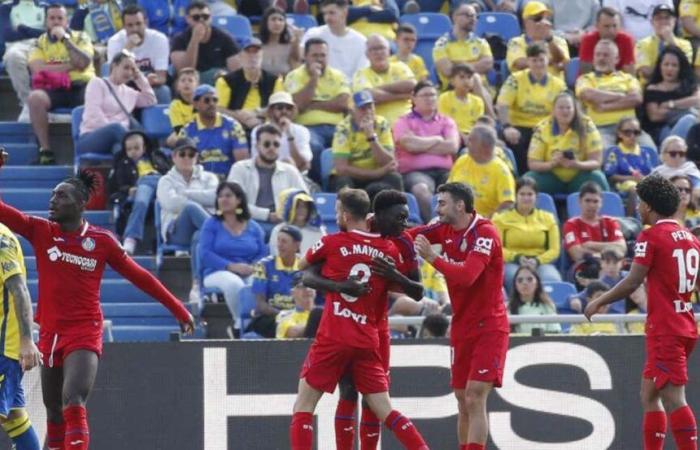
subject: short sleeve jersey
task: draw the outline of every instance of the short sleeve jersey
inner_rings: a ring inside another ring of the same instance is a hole
[[[691,17],[693,20],[696,26],[700,26],[700,0],[681,0],[679,7],[679,18],[687,17]],[[683,35],[687,38],[692,37],[689,33],[683,30]]]
[[[473,63],[484,57],[492,57],[492,51],[487,41],[472,32],[466,39],[460,40],[450,31],[438,39],[435,43],[432,54],[434,62],[446,58],[450,61],[455,62]],[[450,81],[441,74],[439,74],[441,86],[446,87]]]
[[[592,225],[585,222],[579,217],[570,218],[563,226],[564,241],[564,245],[567,250],[576,245],[580,245],[586,242],[613,242],[623,238],[624,236],[617,221],[613,217],[601,216],[597,225]]]
[[[281,257],[269,256],[262,259],[255,264],[255,270],[253,277],[252,292],[257,295],[263,295],[267,301],[271,306],[280,310],[289,310],[294,309],[294,301],[292,297],[292,284],[293,278],[299,269],[297,259],[291,267],[286,267],[283,263]]]
[[[2,298],[2,310],[0,310],[0,329],[4,331],[0,335],[0,353],[4,356],[15,360],[19,360],[19,327],[15,311],[14,300],[13,296],[5,285],[7,280],[16,275],[26,278],[26,272],[22,250],[18,240],[12,232],[4,225],[0,223],[0,282],[2,282],[3,295]]]
[[[180,135],[191,139],[196,143],[199,156],[199,162],[206,170],[220,175],[227,176],[234,161],[233,151],[240,149],[247,149],[247,140],[245,132],[240,122],[217,113],[217,117],[213,128],[207,128],[200,120],[198,116],[191,122],[181,129]]]
[[[552,111],[555,97],[560,93],[566,90],[566,83],[560,78],[549,74],[539,81],[531,75],[529,69],[513,73],[501,87],[497,103],[509,107],[510,121],[512,125],[529,128],[535,127],[537,123],[546,118]]]
[[[367,169],[374,169],[378,167],[365,133],[357,129],[352,119],[352,116],[348,115],[336,128],[333,139],[332,150],[334,158],[338,158],[347,159],[350,165],[358,168]],[[375,116],[375,132],[377,136],[377,142],[386,150],[393,152],[394,146],[390,125],[386,119],[381,116]]]
[[[390,62],[387,72],[382,73],[376,72],[370,67],[363,68],[356,72],[352,81],[352,88],[353,92],[378,88],[384,85],[407,80],[415,80],[415,76],[409,67],[404,62]],[[404,100],[396,100],[388,102],[378,103],[376,106],[376,113],[384,117],[392,124],[399,117],[409,112],[411,108],[411,102],[408,98]]]
[[[438,101],[438,111],[442,114],[453,118],[461,133],[468,134],[476,123],[477,119],[485,114],[485,105],[482,98],[470,93],[463,99],[458,98],[454,91],[450,90],[441,94]]]
[[[594,89],[612,93],[627,94],[636,91],[641,91],[641,87],[639,82],[635,77],[625,72],[619,71],[615,71],[609,74],[600,74],[593,72],[585,74],[578,79],[576,83],[576,94],[579,98],[585,89]],[[604,126],[616,124],[624,117],[635,117],[635,108],[622,109],[611,111],[597,111],[593,105],[587,102],[582,102],[585,112],[593,121],[598,126]]]
[[[475,208],[482,214],[489,217],[494,214],[499,206],[505,202],[515,202],[515,179],[507,166],[503,161],[496,157],[484,164],[479,164],[467,153],[458,158],[450,172],[448,182],[461,182],[472,187],[475,195],[474,204]]]
[[[40,60],[47,64],[62,64],[69,63],[70,59],[70,55],[67,46],[62,42],[53,42],[48,38],[48,34],[44,33],[37,40],[36,44],[29,54],[28,61],[30,62]],[[79,82],[86,83],[95,76],[95,71],[92,59],[94,53],[94,49],[89,37],[84,32],[74,31],[70,31],[68,34],[74,45],[90,57],[90,63],[84,70],[70,70],[69,75],[72,82]]]
[[[203,72],[213,68],[227,68],[227,58],[234,56],[239,52],[239,48],[233,38],[228,33],[212,26],[210,41],[200,43],[198,51],[197,65],[196,69],[200,72]],[[178,51],[186,51],[191,39],[192,31],[189,27],[188,29],[179,34],[174,36],[172,40],[171,52]]]
[[[506,60],[509,70],[513,71],[514,62],[522,58],[526,58],[527,47],[533,42],[524,34],[511,39],[510,40],[507,47]],[[568,62],[570,58],[568,44],[564,38],[556,35],[552,38],[554,39],[554,44],[564,53],[564,62]],[[551,64],[548,69],[548,70],[551,75],[559,77],[562,76],[562,71]],[[543,45],[547,50],[549,56],[549,60],[552,60],[548,45]]]
[[[424,62],[423,58],[419,55],[411,53],[409,56],[408,60],[404,62],[406,63],[411,70],[417,80],[422,80],[428,78],[429,74]],[[392,62],[397,62],[401,61],[397,55],[393,55],[388,59]]]
[[[350,88],[349,83],[344,74],[338,70],[327,66],[318,82],[313,99],[315,101],[326,101],[331,100],[342,94],[350,94]],[[316,109],[307,109],[299,114],[295,121],[300,124],[308,126],[326,124],[337,125],[343,118],[343,114],[339,112],[332,112]],[[284,81],[284,90],[293,95],[302,90],[310,80],[306,66],[302,65],[287,74]]]

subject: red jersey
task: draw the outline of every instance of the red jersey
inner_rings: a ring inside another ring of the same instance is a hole
[[[564,241],[565,249],[591,241],[596,242],[612,242],[625,238],[617,221],[613,218],[608,216],[601,216],[597,225],[591,225],[583,221],[580,216],[567,220],[563,228]]]
[[[327,292],[324,310],[317,334],[317,339],[328,340],[339,344],[362,348],[375,348],[379,346],[378,333],[378,320],[387,315],[387,295],[390,285],[385,279],[372,275],[370,268],[373,257],[391,257],[398,266],[403,265],[402,257],[393,243],[375,234],[355,230],[348,232],[341,232],[325,236],[308,251],[305,257],[309,264],[323,263],[321,274],[328,279],[338,281],[346,280],[351,276],[358,276],[361,282],[369,282],[370,293],[358,298],[335,292]]]
[[[402,273],[407,276],[413,271],[418,269],[418,261],[413,242],[412,236],[404,230],[399,236],[387,237],[387,239],[394,243],[401,256],[402,262],[396,261],[398,270]],[[390,328],[388,322],[388,309],[383,316],[378,318],[378,327],[380,332],[386,334],[390,333]]]
[[[476,333],[488,331],[500,331],[509,332],[509,325],[502,290],[504,271],[504,262],[502,252],[502,245],[497,231],[490,221],[477,214],[466,229],[456,230],[450,224],[440,223],[413,228],[408,232],[415,237],[421,233],[433,244],[440,244],[442,248],[442,255],[434,261],[434,267],[444,274],[453,310],[451,341],[460,341]]]
[[[157,299],[167,307],[180,322],[188,320],[189,314],[182,304],[151,274],[128,257],[115,238],[109,231],[90,225],[86,220],[77,231],[71,233],[63,232],[58,224],[45,219],[26,215],[11,206],[0,202],[0,221],[13,231],[30,241],[35,251],[39,283],[39,296],[35,320],[41,327],[42,332],[68,334],[74,329],[102,327],[103,316],[100,306],[100,286],[106,263],[145,292]]]
[[[641,232],[635,245],[634,263],[646,266],[649,270],[646,278],[648,310],[646,332],[647,336],[662,335],[672,335],[696,338],[698,334],[691,301],[700,266],[700,242],[688,231],[673,220],[661,220],[651,227]]]

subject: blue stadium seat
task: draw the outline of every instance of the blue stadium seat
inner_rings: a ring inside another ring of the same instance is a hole
[[[313,195],[317,210],[321,218],[323,224],[326,228],[328,232],[334,232],[338,230],[335,213],[335,206],[337,195],[334,193],[315,193]]]
[[[241,337],[244,339],[250,339],[263,338],[255,332],[243,332],[250,323],[256,306],[256,300],[254,295],[250,286],[246,286],[239,291],[238,308],[238,314],[241,321]]]
[[[68,166],[17,166],[9,170],[0,171],[0,184],[4,189],[13,188],[47,188],[52,189],[60,182],[73,174],[72,168]],[[11,158],[15,155],[11,154]]]
[[[564,282],[545,282],[543,285],[544,290],[553,300],[557,308],[557,310],[564,309],[568,310],[568,300],[571,295],[575,295],[577,292],[575,287],[572,283]]]
[[[168,137],[172,133],[172,129],[168,109],[169,105],[157,105],[146,108],[142,111],[142,123],[146,133],[149,137],[160,140]]]
[[[83,161],[93,161],[104,162],[113,160],[113,154],[95,153],[96,152],[79,153],[74,150],[74,168],[77,172]],[[71,134],[74,145],[77,143],[80,132],[80,125],[82,121],[82,117],[84,112],[84,106],[80,106],[75,108],[70,112],[71,116]]]
[[[101,302],[106,303],[116,303],[123,302],[143,303],[155,301],[149,295],[142,291],[124,278],[120,279],[102,279],[100,291],[101,297]],[[38,298],[38,280],[28,280],[28,287],[31,294],[32,298]]]
[[[180,331],[178,326],[158,325],[116,325],[112,327],[112,332],[115,342],[162,342],[169,341],[171,333]],[[194,338],[204,338],[203,333],[201,328],[197,328]]]
[[[2,195],[3,201],[8,204],[13,206],[18,209],[23,210],[46,210],[48,207],[48,203],[53,189],[45,188],[14,188],[12,189],[2,189]]]
[[[39,153],[38,145],[33,143],[3,143],[3,145],[9,154],[10,157],[7,163],[8,166],[24,166],[33,164],[38,159]],[[1,139],[0,142],[4,142]]]
[[[452,25],[448,16],[440,13],[426,12],[422,13],[406,15],[401,16],[401,23],[410,23],[416,28],[418,40],[435,40],[451,30]]]
[[[435,79],[434,81],[438,80],[437,74],[435,71],[433,58],[432,54],[433,46],[434,48],[435,39],[432,38],[428,39],[419,39],[414,50],[415,53],[423,58],[426,68],[431,74],[435,73]]]
[[[549,194],[542,192],[537,193],[536,208],[552,213],[556,220],[559,224],[558,212],[553,198]]]
[[[500,70],[501,80],[503,83],[507,80],[510,75],[510,71],[507,64],[506,60],[502,60],[501,62],[500,60]]]
[[[164,243],[162,239],[161,228],[161,218],[159,201],[155,200],[154,205],[154,223],[156,239],[156,268],[158,269],[162,266],[164,254],[169,254],[178,251],[185,251],[189,252],[189,246],[180,245]]]
[[[19,241],[23,253],[25,257],[34,255],[34,250],[30,243],[24,238],[17,234],[18,235],[16,235]]]
[[[246,16],[238,15],[232,16],[217,16],[213,17],[212,22],[213,25],[227,32],[240,44],[244,40],[252,38],[252,28],[249,20]]]
[[[334,166],[333,161],[333,153],[331,148],[329,148],[324,150],[321,154],[321,175],[322,187],[324,191],[329,191],[329,180],[332,170]]]
[[[286,19],[287,23],[296,27],[304,30],[308,30],[309,28],[316,27],[318,24],[314,16],[307,14],[295,14],[291,13],[286,15]]]
[[[421,11],[428,12],[439,12],[445,4],[446,0],[417,0]]]
[[[161,304],[154,302],[148,303],[106,303],[102,305],[102,309],[105,319],[112,321],[113,325],[149,325],[177,327],[177,322],[168,309]]]
[[[508,158],[513,169],[515,178],[519,177],[518,171],[517,164],[514,153],[513,152],[510,148],[506,147],[503,148],[503,149],[506,156]]]
[[[500,35],[507,43],[511,38],[521,35],[521,30],[520,25],[516,16],[512,13],[498,12],[484,12],[479,13],[475,29],[476,34],[481,37],[488,33]]]
[[[405,193],[408,201],[408,205],[409,213],[408,221],[420,225],[424,224],[420,214],[420,210],[416,197],[411,193]]]
[[[100,67],[100,76],[104,78],[106,78],[109,76],[110,68],[110,64],[109,64],[106,62],[104,62]]]
[[[600,213],[604,215],[615,217],[623,217],[626,215],[622,200],[618,193],[607,191],[602,191],[602,205]],[[573,193],[568,195],[567,200],[567,214],[569,218],[581,215],[580,214],[579,197],[579,193]]]
[[[579,69],[580,61],[578,57],[575,57],[570,59],[565,68],[565,80],[567,85],[569,89],[573,90],[575,87],[576,81],[579,73]]]
[[[25,144],[31,142],[35,142],[35,137],[30,123],[0,122],[0,140],[3,144],[12,143],[16,143]]]

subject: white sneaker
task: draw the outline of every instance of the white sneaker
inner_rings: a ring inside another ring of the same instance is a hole
[[[25,103],[22,108],[20,115],[18,117],[17,122],[20,123],[30,123],[30,115],[28,106]]]
[[[66,123],[70,123],[72,122],[72,118],[71,114],[67,114],[49,113],[48,115],[49,123],[55,124]]]
[[[137,240],[129,237],[124,239],[123,246],[124,249],[128,255],[134,255],[137,244]]]
[[[193,283],[191,289],[189,293],[189,301],[192,303],[200,304],[201,306],[201,302],[200,287],[198,283],[193,281]]]

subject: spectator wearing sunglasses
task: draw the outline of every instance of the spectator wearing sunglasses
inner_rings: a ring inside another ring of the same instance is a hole
[[[680,195],[680,201],[678,209],[674,218],[689,229],[692,229],[696,227],[700,224],[700,210],[697,205],[696,201],[692,197],[692,181],[690,177],[685,175],[678,175],[670,178],[670,180],[676,187],[679,191]]]
[[[540,315],[544,316],[557,314],[556,306],[552,300],[545,291],[539,276],[533,268],[529,266],[520,266],[512,279],[511,293],[508,300],[508,306],[509,314],[514,315]],[[529,323],[525,324],[517,324],[512,326],[512,331],[516,333],[523,333],[530,334],[534,328],[539,328],[547,333],[561,333],[561,327],[559,323],[552,323],[540,324]]]
[[[193,96],[193,103],[197,113],[194,120],[181,129],[179,137],[186,137],[195,141],[199,155],[199,161],[205,169],[216,174],[222,179],[226,177],[232,165],[237,161],[244,159],[249,156],[245,131],[240,123],[218,112],[217,105],[219,100],[213,87],[205,84],[197,87]]]
[[[600,8],[600,4],[599,0],[579,0],[575,1],[565,0],[543,0],[542,2],[552,11],[553,25],[555,34],[564,38],[571,48],[578,48],[585,32],[593,28],[596,21],[596,14]]]
[[[694,162],[687,160],[687,146],[685,142],[681,137],[675,136],[669,136],[661,143],[661,158],[662,164],[653,169],[652,174],[658,174],[668,179],[680,175],[688,176],[692,182],[695,197],[697,198],[700,193],[700,171]]]
[[[277,212],[277,204],[281,192],[286,189],[294,188],[309,192],[300,171],[294,165],[278,160],[283,136],[279,128],[271,124],[266,124],[257,128],[255,137],[256,141],[255,158],[239,161],[231,167],[227,180],[238,183],[246,194],[251,217],[259,223],[265,231],[267,238],[275,224],[280,223],[282,219]]]
[[[202,1],[196,0],[189,4],[186,10],[187,14],[186,21],[189,28],[173,37],[171,47],[171,60],[177,72],[186,67],[194,67],[199,71],[202,84],[213,84],[216,75],[220,72],[233,72],[240,68],[240,62],[236,56],[239,51],[237,44],[229,34],[211,25],[211,14],[208,4]]]

